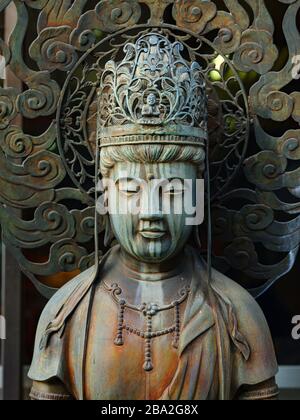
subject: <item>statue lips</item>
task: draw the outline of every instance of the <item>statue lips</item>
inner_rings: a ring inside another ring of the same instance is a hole
[[[165,236],[167,232],[165,230],[154,228],[156,229],[148,229],[142,230],[139,232],[144,238],[149,239],[160,239]]]

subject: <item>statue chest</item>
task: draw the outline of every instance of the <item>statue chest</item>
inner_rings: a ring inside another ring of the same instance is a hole
[[[85,394],[88,399],[95,400],[127,400],[131,399],[144,400],[152,400],[159,399],[174,377],[178,364],[178,350],[176,344],[176,330],[176,308],[160,312],[151,317],[151,334],[149,326],[149,318],[146,313],[138,312],[126,308],[121,316],[120,305],[106,292],[99,287],[96,293],[91,314],[89,330],[85,366]],[[80,312],[74,315],[71,325],[70,336],[72,349],[68,365],[70,370],[69,375],[70,385],[75,396],[78,392],[76,382],[71,380],[77,375],[74,375],[74,366],[78,365],[76,348],[77,336],[83,332],[77,328],[85,322]],[[183,306],[179,309],[179,320],[182,315]]]

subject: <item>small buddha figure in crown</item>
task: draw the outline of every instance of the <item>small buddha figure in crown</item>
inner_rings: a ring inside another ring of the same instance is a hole
[[[135,43],[128,43],[124,49],[124,59],[120,62],[109,61],[102,74],[99,92],[99,127],[100,169],[103,180],[105,201],[109,202],[109,217],[107,221],[107,239],[115,238],[118,243],[95,266],[84,272],[59,290],[46,307],[41,317],[37,333],[35,352],[29,375],[33,382],[31,398],[55,400],[71,399],[106,400],[190,400],[277,399],[278,391],[275,381],[277,365],[269,329],[261,310],[251,296],[242,288],[219,272],[210,269],[200,255],[199,250],[189,243],[194,227],[187,221],[190,216],[181,198],[190,190],[189,200],[194,203],[197,180],[203,178],[208,138],[206,84],[199,63],[186,61],[181,54],[184,47],[178,42],[172,42],[160,33],[143,34]],[[125,203],[127,211],[120,212],[116,210]],[[129,211],[137,202],[140,211]]]
[[[143,106],[142,111],[142,116],[145,117],[158,117],[160,116],[160,112],[158,107],[157,104],[157,99],[155,94],[154,93],[150,93],[147,97],[146,100],[146,104]]]

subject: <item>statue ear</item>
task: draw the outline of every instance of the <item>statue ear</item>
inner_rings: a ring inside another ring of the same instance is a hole
[[[104,221],[105,227],[104,245],[105,247],[109,247],[114,238],[114,235],[110,220],[109,215],[106,215],[105,218],[105,223]]]
[[[200,251],[202,249],[202,245],[200,236],[199,227],[200,226],[194,226],[193,231],[194,241],[195,239],[196,244]]]

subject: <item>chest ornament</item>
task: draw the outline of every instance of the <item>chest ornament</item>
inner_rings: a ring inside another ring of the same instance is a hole
[[[116,336],[114,343],[117,346],[124,346],[124,337],[123,332],[126,331],[139,337],[145,341],[144,350],[145,348],[145,358],[143,368],[147,373],[154,369],[152,358],[152,340],[158,337],[170,334],[173,334],[172,346],[176,349],[178,348],[181,330],[180,305],[185,302],[190,292],[190,287],[185,287],[181,289],[176,300],[169,304],[161,306],[155,303],[143,303],[139,306],[133,305],[127,302],[122,297],[122,290],[118,284],[114,284],[110,287],[104,284],[105,291],[109,292],[118,307],[118,324]],[[153,319],[158,313],[167,311],[172,310],[174,311],[174,324],[167,328],[157,331],[153,331]],[[145,319],[146,326],[145,330],[141,330],[125,323],[124,317],[126,309],[142,314]]]

